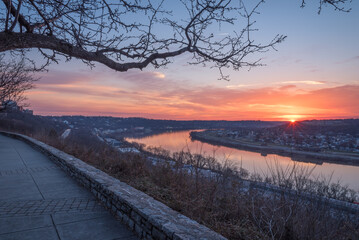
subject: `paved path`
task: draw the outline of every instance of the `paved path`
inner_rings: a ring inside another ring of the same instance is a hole
[[[98,203],[89,191],[79,185],[42,153],[35,150],[24,142],[0,135],[0,240],[14,239],[19,240],[23,239],[50,240],[83,239],[87,240],[96,239],[104,240],[108,239],[131,240],[137,239],[134,234],[119,222]]]

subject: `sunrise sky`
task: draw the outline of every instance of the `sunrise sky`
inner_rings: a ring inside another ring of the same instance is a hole
[[[279,1],[268,1],[261,9],[261,14],[257,18],[257,26],[260,30],[256,36],[265,42],[279,33],[289,36],[284,42],[277,46],[277,51],[270,51],[257,56],[266,66],[249,69],[242,69],[236,72],[229,70],[231,81],[218,80],[219,74],[217,70],[187,64],[189,55],[180,56],[165,68],[156,69],[132,70],[125,73],[116,72],[97,63],[95,68],[91,69],[80,61],[74,60],[51,65],[48,72],[40,73],[41,78],[36,88],[28,93],[28,101],[35,114],[48,115],[99,115],[123,117],[142,117],[160,119],[190,120],[194,119],[209,120],[291,120],[341,118],[359,118],[359,1],[353,1],[351,13],[342,13],[329,8],[324,8],[321,14],[317,14],[318,3],[312,3],[302,10],[299,1],[277,0]],[[226,29],[220,29],[226,35]]]

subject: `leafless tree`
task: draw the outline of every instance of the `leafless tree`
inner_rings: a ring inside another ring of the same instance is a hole
[[[22,103],[27,98],[22,94],[26,91],[34,87],[34,83],[37,79],[31,75],[31,70],[25,66],[24,61],[16,62],[6,62],[2,57],[0,60],[0,103],[8,100],[12,100],[18,103]]]
[[[244,66],[250,67],[259,65],[258,58],[253,59],[252,54],[269,50],[286,38],[282,35],[278,35],[265,44],[255,42],[251,36],[255,29],[253,17],[258,13],[258,8],[265,0],[250,1],[238,0],[180,0],[176,1],[154,0],[56,0],[2,0],[0,22],[2,29],[0,33],[0,52],[12,50],[38,49],[45,58],[47,63],[58,60],[58,55],[65,56],[68,60],[74,57],[82,60],[91,65],[98,62],[118,71],[126,71],[130,69],[142,69],[150,65],[158,67],[168,64],[172,58],[187,53],[191,55],[191,63],[209,65],[221,69],[230,67],[236,70]],[[345,10],[342,6],[351,0],[320,0],[320,9],[323,4],[329,4],[340,10]],[[237,30],[230,33],[222,33],[214,34],[214,27],[223,27],[228,25]]]

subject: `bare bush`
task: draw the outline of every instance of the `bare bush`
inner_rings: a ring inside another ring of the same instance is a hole
[[[328,176],[321,176],[323,175],[315,176],[313,173],[315,167],[310,167],[296,163],[289,164],[285,167],[281,166],[275,158],[274,161],[267,162],[267,171],[262,173],[261,179],[255,179],[256,173],[252,179],[253,179],[274,185],[284,189],[295,190],[298,194],[305,193],[311,194],[317,196],[330,198],[350,202],[354,202],[358,201],[359,197],[357,192],[349,188],[348,186],[341,184],[339,180],[337,182],[333,182],[332,175]]]

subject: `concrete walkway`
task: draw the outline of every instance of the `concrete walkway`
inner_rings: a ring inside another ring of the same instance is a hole
[[[11,138],[0,135],[0,240],[14,239],[19,240],[24,239],[49,240],[84,239],[88,240],[95,239],[115,239],[132,240],[137,239],[134,234],[118,221],[97,202],[90,192],[79,185],[44,155],[25,143]]]

